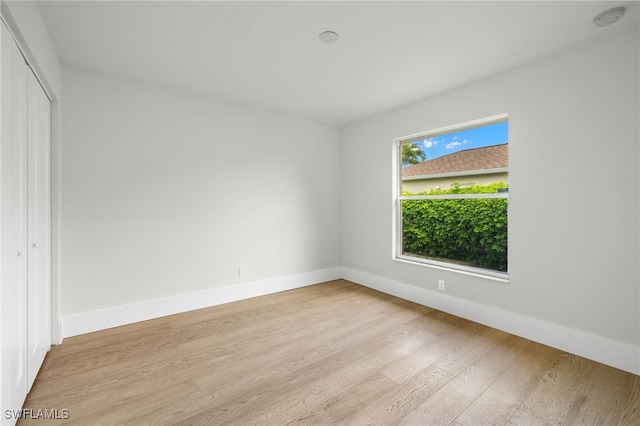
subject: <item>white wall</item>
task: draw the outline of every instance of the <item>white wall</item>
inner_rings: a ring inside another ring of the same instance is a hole
[[[62,251],[62,316],[66,316],[194,292],[340,266],[340,186],[339,131],[334,127],[284,115],[266,112],[78,70],[63,68],[63,89],[65,93],[63,160]],[[247,277],[238,278],[238,266],[247,266]]]
[[[343,133],[342,264],[351,276],[393,285],[407,284],[416,289],[424,289],[426,305],[436,300],[442,305],[477,306],[486,311],[516,314],[536,321],[586,333],[597,341],[600,337],[618,342],[636,353],[640,345],[639,208],[639,45],[637,29],[567,51],[563,53],[347,127]],[[510,164],[509,257],[511,280],[508,284],[458,273],[392,261],[392,139],[501,113],[510,113]],[[437,279],[446,279],[447,293],[437,293]],[[640,371],[640,360],[636,357],[634,370]]]

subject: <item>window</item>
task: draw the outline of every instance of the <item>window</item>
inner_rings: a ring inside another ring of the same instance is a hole
[[[504,279],[508,279],[508,197],[509,193],[508,164],[508,116],[504,114],[406,137],[395,140],[396,169],[395,202],[395,240],[394,259],[419,263]]]

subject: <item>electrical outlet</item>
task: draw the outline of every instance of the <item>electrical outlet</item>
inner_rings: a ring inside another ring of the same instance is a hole
[[[246,267],[244,266],[239,266],[238,271],[238,276],[241,277],[245,277],[247,273]]]
[[[444,280],[439,280],[438,283],[438,289],[441,291],[446,291],[445,282]]]

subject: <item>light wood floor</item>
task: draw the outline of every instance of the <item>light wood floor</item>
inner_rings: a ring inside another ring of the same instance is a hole
[[[68,410],[69,420],[56,420],[55,424],[171,424],[192,425],[372,424],[453,425],[530,425],[563,424],[640,425],[640,377],[447,314],[374,291],[342,280],[317,285],[71,338],[51,350],[25,404],[26,409]],[[19,424],[46,424],[44,420],[22,419]]]

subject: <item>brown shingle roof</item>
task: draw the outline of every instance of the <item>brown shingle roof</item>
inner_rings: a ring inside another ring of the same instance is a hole
[[[508,168],[508,143],[504,144],[480,148],[469,149],[460,151],[420,163],[406,167],[402,169],[402,176],[405,177],[451,173],[465,171],[469,171],[504,168]]]

